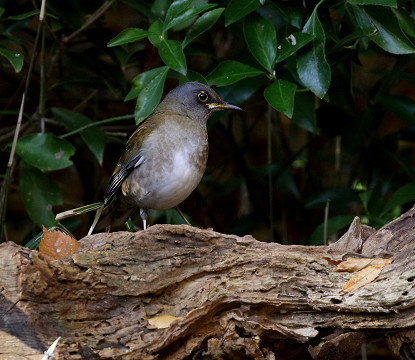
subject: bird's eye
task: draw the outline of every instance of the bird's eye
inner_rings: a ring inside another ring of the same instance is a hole
[[[204,91],[200,91],[202,92],[199,92],[197,96],[198,96],[198,99],[202,102],[206,102],[208,100],[208,96],[206,92]]]

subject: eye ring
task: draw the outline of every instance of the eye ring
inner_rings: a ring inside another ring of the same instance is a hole
[[[206,102],[207,101],[209,97],[207,93],[204,91],[202,91],[197,94],[199,101],[204,102]]]

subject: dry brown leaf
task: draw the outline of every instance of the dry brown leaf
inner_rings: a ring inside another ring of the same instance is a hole
[[[384,266],[391,263],[393,259],[382,259],[383,263],[376,265],[371,265],[366,267],[362,269],[358,272],[343,286],[342,291],[346,292],[350,292],[368,284],[376,279],[381,272]]]
[[[366,258],[349,258],[337,265],[336,271],[339,272],[353,272],[358,271],[368,266],[375,265],[383,265],[384,267],[384,263],[388,264],[392,262],[392,258],[387,259],[381,258],[376,258],[372,259]]]
[[[169,327],[172,322],[180,318],[169,315],[163,315],[161,316],[155,317],[148,319],[149,324],[159,329],[163,329]]]
[[[75,253],[79,249],[79,245],[78,241],[65,233],[58,230],[52,231],[48,231],[43,225],[43,237],[39,245],[39,251],[43,256],[47,260],[51,261],[55,260],[59,260],[67,256]]]

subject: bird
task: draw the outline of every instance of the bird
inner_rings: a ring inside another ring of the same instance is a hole
[[[214,90],[208,86],[197,82],[187,82],[175,88],[169,92],[151,114],[138,126],[127,142],[124,153],[120,157],[112,175],[105,193],[102,218],[96,225],[97,230],[104,228],[124,225],[127,220],[134,217],[139,213],[143,223],[143,229],[147,229],[148,209],[163,210],[175,207],[187,198],[198,185],[205,171],[208,155],[208,137],[206,123],[212,113],[221,110],[243,110],[239,107],[222,100]]]

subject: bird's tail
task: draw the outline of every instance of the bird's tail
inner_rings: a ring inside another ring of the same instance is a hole
[[[96,214],[93,222],[89,230],[88,235],[92,234],[93,230],[102,230],[110,227],[114,229],[121,227],[125,224],[130,217],[133,218],[138,214],[139,209],[130,205],[124,201],[117,199],[108,204],[108,206],[104,207],[104,203],[100,202],[84,206],[57,214],[55,219],[59,221],[66,218],[82,214],[96,210]]]
[[[95,230],[102,230],[110,227],[115,228],[122,227],[127,221],[130,217],[133,218],[140,209],[133,207],[118,199],[116,199],[110,203],[107,207],[103,208],[101,215],[97,213],[95,223],[96,223]],[[91,233],[94,230],[91,225],[92,230]]]

